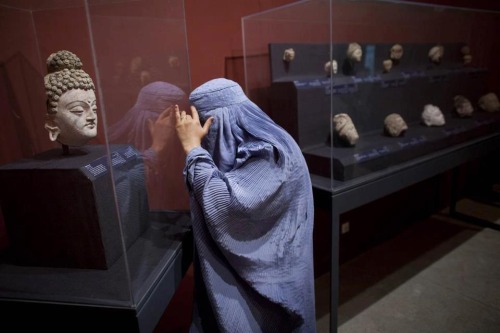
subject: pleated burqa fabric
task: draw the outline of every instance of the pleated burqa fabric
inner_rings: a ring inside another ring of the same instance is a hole
[[[315,332],[313,252],[313,199],[309,173],[301,151],[291,136],[275,123],[247,97],[237,83],[224,79],[215,79],[204,84],[193,91],[190,96],[190,101],[197,109],[202,123],[211,115],[215,119],[201,146],[189,152],[186,160],[185,177],[190,192],[195,248],[195,307],[191,332]]]

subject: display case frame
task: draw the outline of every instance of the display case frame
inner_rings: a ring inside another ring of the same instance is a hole
[[[0,5],[0,40],[4,46],[0,52],[0,82],[2,123],[7,125],[1,134],[2,150],[0,157],[1,200],[0,229],[0,308],[6,325],[20,330],[47,329],[54,331],[98,331],[106,329],[128,332],[152,332],[170,301],[192,260],[193,248],[187,192],[181,175],[185,156],[170,127],[165,145],[168,149],[160,152],[152,151],[151,126],[168,105],[186,103],[190,85],[190,77],[183,0],[121,0],[19,1],[1,0]],[[66,146],[50,140],[44,124],[48,110],[44,81],[49,55],[67,49],[81,59],[83,69],[94,82],[97,108],[97,136],[81,146]],[[117,135],[133,133],[124,122],[135,124],[136,137]],[[169,173],[160,175],[162,168]]]
[[[500,93],[500,68],[494,57],[500,50],[493,36],[500,23],[499,12],[401,1],[354,1],[334,0],[329,1],[302,1],[246,17],[242,19],[247,93],[279,124],[292,134],[301,148],[309,166],[316,202],[331,199],[329,221],[315,220],[332,226],[318,225],[314,229],[331,230],[331,254],[329,266],[331,277],[330,331],[335,332],[338,326],[339,266],[340,215],[417,183],[454,169],[451,190],[456,189],[458,178],[456,169],[467,162],[496,153],[500,148],[500,113],[481,110],[479,98],[490,92]],[[332,122],[334,115],[348,113],[360,136],[354,146],[342,141]],[[391,113],[399,113],[407,122],[408,127],[403,136],[392,137],[384,133],[384,118]],[[421,115],[426,104],[438,105],[446,120],[445,126],[425,126]],[[385,74],[381,62],[389,57],[391,46],[400,43],[405,51],[402,59]],[[458,115],[453,99],[457,95],[466,95],[475,109],[472,116],[463,118]],[[350,43],[358,43],[363,51],[363,60],[355,65],[357,72],[347,61],[347,50]],[[433,46],[444,45],[444,56],[439,63],[432,62],[428,54]],[[333,76],[323,68],[330,59],[337,59],[338,71]],[[308,37],[308,27],[324,22],[319,33]],[[284,61],[283,51],[293,48],[296,56],[293,61]],[[450,211],[455,211],[456,193],[451,193]],[[472,55],[472,63],[465,63],[465,54]],[[307,11],[311,8],[319,9],[312,15]],[[469,51],[462,53],[463,46],[469,46]]]

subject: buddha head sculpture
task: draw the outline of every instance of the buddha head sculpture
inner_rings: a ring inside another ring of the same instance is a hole
[[[387,116],[384,120],[384,130],[387,135],[394,137],[398,137],[404,135],[404,134],[408,128],[407,124],[404,120],[400,115],[396,113],[392,113]]]
[[[441,126],[445,125],[445,119],[443,114],[441,110],[436,106],[431,104],[427,104],[426,106],[425,104],[423,111],[421,115],[422,121],[426,126]]]
[[[403,55],[403,49],[402,45],[398,44],[395,44],[391,47],[390,52],[390,58],[394,63],[398,63],[401,59]]]
[[[480,108],[488,112],[495,112],[500,111],[500,103],[496,94],[492,92],[491,92],[480,97],[478,103]]]
[[[357,142],[359,138],[358,132],[357,131],[352,120],[348,114],[344,113],[340,113],[335,115],[332,119],[334,131],[335,134],[340,141],[350,146],[354,146]]]
[[[295,52],[293,48],[287,48],[289,49],[285,49],[283,56],[283,61],[287,62],[288,63],[294,60],[295,56]]]
[[[348,59],[354,62],[361,62],[362,57],[363,53],[360,44],[356,43],[350,43],[348,46],[348,48],[346,54]]]
[[[469,117],[471,116],[474,110],[474,109],[470,101],[465,97],[461,95],[456,95],[453,99],[455,111],[457,112],[458,116],[462,118]]]
[[[332,59],[332,60],[327,62],[324,66],[324,70],[328,77],[338,73],[338,64],[336,60]]]
[[[428,54],[430,61],[436,64],[440,64],[442,60],[444,53],[444,47],[441,45],[436,45],[430,49]]]
[[[48,74],[44,77],[47,100],[47,110],[45,126],[49,133],[49,137],[51,141],[57,141],[66,146],[81,146],[97,136],[97,109],[95,91],[95,87],[92,80],[88,74],[82,70],[83,65],[80,59],[74,54],[66,50],[62,50],[50,55],[47,60],[47,66]]]

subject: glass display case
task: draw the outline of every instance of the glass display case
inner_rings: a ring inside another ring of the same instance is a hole
[[[291,134],[300,146],[308,164],[315,195],[315,236],[328,234],[331,251],[315,240],[315,264],[326,258],[331,275],[330,332],[337,331],[338,324],[340,215],[442,173],[452,170],[469,161],[491,154],[498,154],[500,147],[500,105],[497,98],[500,93],[500,63],[495,59],[500,51],[495,35],[500,26],[500,12],[459,8],[402,1],[368,0],[305,0],[242,18],[246,93],[265,111]],[[453,171],[450,208],[453,212],[458,173]]]
[[[498,96],[499,86],[498,79],[499,66],[495,58],[500,48],[492,33],[498,25],[498,14],[493,12],[393,1],[302,1],[246,17],[242,19],[247,93],[295,137],[308,161],[311,173],[339,181],[353,180],[444,148],[495,132],[499,129]],[[394,123],[393,117],[401,123],[399,131],[391,132],[385,122]],[[285,60],[285,50],[294,50],[294,60]],[[357,60],[354,54],[356,47],[360,55]]]
[[[192,251],[188,196],[183,180],[184,153],[176,137],[169,106],[176,104],[186,106],[190,82],[183,0],[72,0],[20,1],[0,0],[0,103],[2,128],[0,146],[0,308],[6,321],[14,320],[17,328],[63,328],[69,331],[98,331],[106,326],[124,332],[152,332],[191,261]],[[94,133],[84,142],[66,139],[78,135],[79,131]],[[69,133],[62,120],[63,114],[69,114]],[[76,91],[84,91],[89,95],[68,98]]]

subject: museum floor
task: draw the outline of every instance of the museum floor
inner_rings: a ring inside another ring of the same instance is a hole
[[[339,313],[339,333],[500,333],[500,231],[487,228],[481,228],[450,218],[446,210],[413,224],[393,238],[341,265],[341,293]],[[193,276],[190,268],[179,289],[157,327],[154,333],[183,333],[188,331],[191,309]],[[329,275],[324,275],[316,279],[317,333],[329,332]],[[500,224],[500,202],[495,206],[464,198],[458,205],[459,211]]]
[[[394,238],[342,265],[340,271],[340,284],[339,333],[369,333],[376,332],[399,333],[419,333],[500,332],[500,230],[472,226],[451,218],[444,211],[416,223]],[[317,333],[329,332],[329,274],[316,279]],[[469,199],[462,199],[457,207],[459,211],[500,224],[500,205],[488,205]]]

